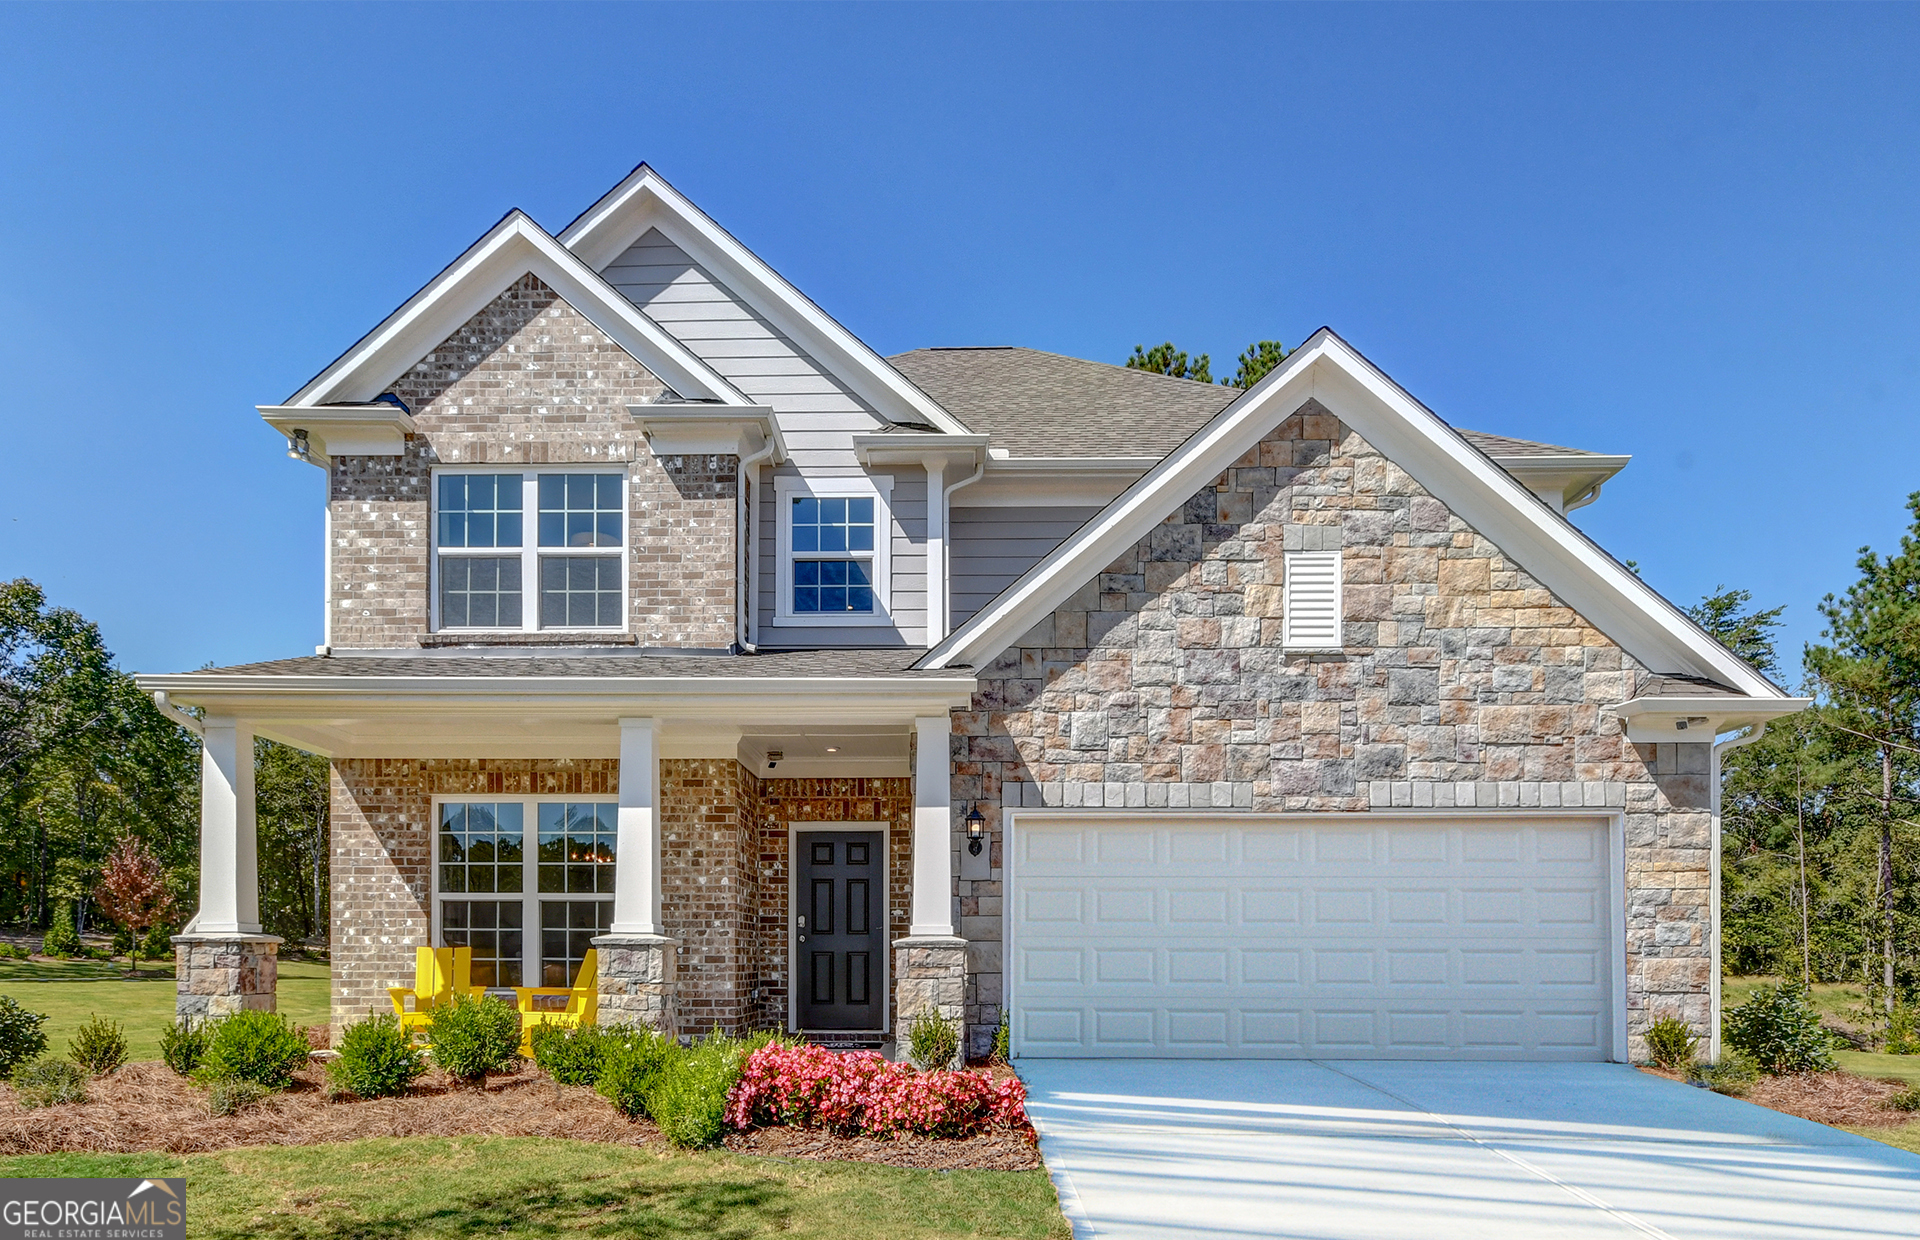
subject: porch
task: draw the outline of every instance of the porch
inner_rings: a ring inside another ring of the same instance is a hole
[[[973,682],[966,675],[815,678],[651,677],[567,677],[562,685],[517,674],[510,686],[491,667],[482,693],[469,675],[350,685],[254,676],[161,691],[205,708],[200,911],[178,939],[180,1014],[199,1017],[274,1005],[276,939],[260,933],[250,755],[256,734],[328,755],[332,768],[331,866],[334,1029],[389,1007],[386,987],[410,983],[418,946],[468,946],[478,984],[500,987],[568,985],[590,947],[597,957],[599,1021],[644,1023],[677,1034],[779,1027],[876,1045],[923,1008],[963,1021],[966,948],[955,932],[965,807],[951,802],[950,709],[968,702]],[[665,673],[721,659],[625,657],[593,663]],[[453,660],[381,658],[354,662],[454,667]],[[780,655],[725,659],[731,665],[766,666]]]

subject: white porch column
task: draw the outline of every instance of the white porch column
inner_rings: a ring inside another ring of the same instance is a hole
[[[661,841],[659,794],[659,729],[653,718],[624,718],[620,720],[620,760],[614,905],[611,935],[662,935]]]
[[[931,457],[926,461],[927,491],[926,540],[927,622],[926,645],[936,645],[946,638],[950,617],[946,547],[947,537],[944,474],[945,458]]]
[[[952,834],[949,753],[950,717],[942,715],[916,718],[916,760],[913,786],[912,887],[910,938],[954,937],[952,866]]]
[[[253,735],[247,725],[231,717],[213,716],[205,719],[203,737],[199,908],[190,932],[201,935],[260,935],[258,890],[256,818],[253,758]]]

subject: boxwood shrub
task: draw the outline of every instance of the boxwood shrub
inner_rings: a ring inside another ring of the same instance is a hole
[[[511,1004],[491,998],[458,995],[452,1005],[436,1009],[428,1032],[429,1046],[434,1062],[459,1082],[483,1084],[487,1074],[513,1072],[519,1061],[520,1023],[518,1010]]]
[[[271,1012],[248,1010],[220,1019],[216,1024],[198,1074],[207,1081],[244,1080],[276,1090],[290,1086],[298,1068],[308,1060],[309,1045],[302,1031],[283,1017]]]
[[[347,1026],[337,1049],[340,1054],[326,1066],[328,1081],[334,1088],[363,1099],[402,1095],[416,1079],[426,1071],[426,1059],[391,1013],[383,1013]]]

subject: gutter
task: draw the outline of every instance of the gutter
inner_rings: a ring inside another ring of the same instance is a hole
[[[163,690],[156,690],[151,693],[154,703],[161,713],[198,737],[204,738],[204,727],[199,719],[171,702],[169,691]]]

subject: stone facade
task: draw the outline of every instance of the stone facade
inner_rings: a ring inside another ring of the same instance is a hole
[[[596,1020],[602,1025],[625,1024],[650,1027],[670,1037],[687,1029],[697,1035],[702,1028],[697,1021],[682,1024],[679,1002],[681,980],[678,959],[680,946],[671,937],[642,935],[606,935],[593,939],[598,961]]]
[[[283,940],[273,935],[207,935],[185,934],[171,938],[176,951],[176,1015],[191,1021],[215,1019],[246,1010],[276,1011],[277,947]]]
[[[435,464],[626,465],[629,479],[628,639],[646,645],[725,649],[735,640],[737,459],[731,456],[653,458],[625,408],[672,396],[663,383],[540,281],[529,274],[513,284],[390,387],[411,409],[418,428],[399,457],[337,457],[330,470],[332,645],[343,648],[411,647],[429,643],[431,531],[429,527],[431,469]],[[534,583],[526,582],[527,606],[533,606]]]
[[[971,1053],[983,1053],[1001,1014],[1001,831],[1004,808],[1061,806],[1359,812],[1393,806],[1586,806],[1625,811],[1628,873],[1628,1006],[1633,1055],[1650,1020],[1677,1013],[1705,1033],[1710,1016],[1710,798],[1706,744],[1632,746],[1609,708],[1633,696],[1646,671],[1328,411],[1311,401],[985,669],[971,710],[955,713],[954,805],[981,802],[991,832],[992,878],[960,881],[961,935],[969,941],[967,1015]],[[1306,655],[1280,650],[1281,570],[1286,549],[1343,550],[1345,627],[1342,653]]]

